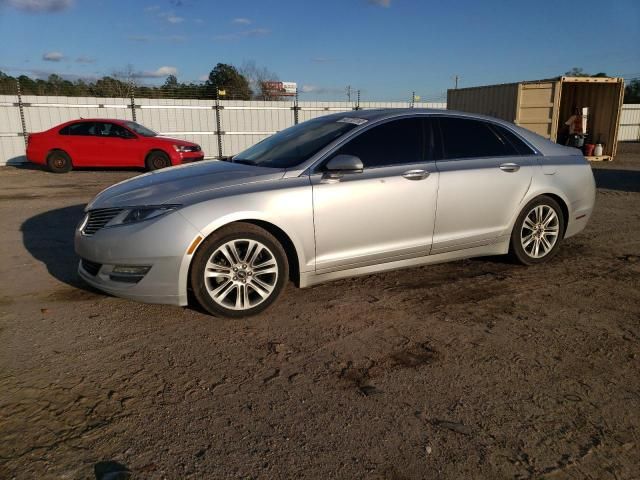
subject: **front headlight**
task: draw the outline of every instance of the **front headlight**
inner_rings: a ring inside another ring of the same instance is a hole
[[[110,221],[108,222],[106,226],[112,226],[129,224],[152,219],[166,214],[178,209],[181,205],[151,205],[149,206],[144,206],[127,208],[125,209]]]
[[[181,153],[196,152],[200,150],[200,147],[196,145],[197,146],[177,145],[173,145],[173,147],[177,152]]]

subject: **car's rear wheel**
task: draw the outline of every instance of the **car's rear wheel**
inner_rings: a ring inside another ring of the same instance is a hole
[[[47,165],[50,171],[54,173],[65,173],[69,172],[72,168],[72,163],[71,159],[68,154],[63,151],[59,150],[54,150],[48,155],[47,160]]]
[[[256,314],[264,310],[277,299],[284,287],[288,276],[288,262],[284,249],[277,239],[267,231],[255,225],[246,223],[237,223],[224,228],[210,236],[198,250],[193,260],[190,278],[194,296],[202,307],[213,315],[229,317],[242,317]]]
[[[159,151],[153,151],[147,156],[146,161],[146,167],[148,171],[158,170],[164,168],[171,166],[171,162],[169,157],[166,153]]]
[[[526,265],[531,265],[544,262],[552,258],[558,251],[564,231],[565,219],[561,208],[557,201],[547,196],[541,196],[528,203],[521,212],[516,221],[511,237],[510,252],[517,261]]]

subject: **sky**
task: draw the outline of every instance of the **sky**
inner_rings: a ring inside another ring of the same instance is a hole
[[[0,0],[0,70],[12,75],[24,74],[43,78],[54,72],[71,79],[99,77],[132,68],[140,83],[161,84],[168,74],[175,74],[181,82],[202,81],[218,61],[239,66],[250,60],[276,73],[280,80],[297,82],[302,98],[345,99],[346,86],[361,90],[363,100],[408,100],[413,92],[428,101],[442,100],[458,75],[460,87],[550,78],[578,66],[591,73],[604,72],[612,76],[640,77],[640,0],[583,0],[579,2],[498,0],[185,0]]]

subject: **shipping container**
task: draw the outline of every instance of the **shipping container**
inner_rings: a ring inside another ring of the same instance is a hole
[[[603,154],[586,156],[590,160],[612,160],[616,154],[619,122],[624,92],[624,83],[622,78],[598,77],[562,77],[552,79],[447,90],[447,109],[483,114],[507,120],[537,133],[558,143],[565,143],[568,137],[568,128],[565,124],[576,108],[588,108],[587,127],[585,144],[603,144]]]

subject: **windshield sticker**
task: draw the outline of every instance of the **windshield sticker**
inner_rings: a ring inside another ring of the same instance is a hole
[[[350,117],[345,117],[337,121],[343,123],[349,123],[357,125],[361,125],[367,123],[367,120],[365,119]]]

